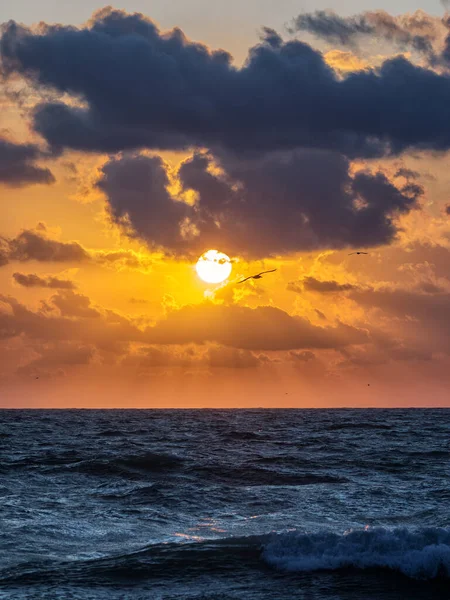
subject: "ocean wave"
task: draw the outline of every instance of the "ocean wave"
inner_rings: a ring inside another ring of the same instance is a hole
[[[92,585],[110,584],[116,581],[123,583],[129,581],[135,585],[138,580],[167,579],[173,582],[175,577],[194,578],[206,573],[226,572],[235,573],[239,570],[261,569],[261,552],[262,544],[269,536],[233,537],[221,539],[188,540],[184,541],[152,544],[141,549],[104,557],[84,560],[27,562],[0,571],[0,587],[15,585],[27,585],[45,582],[47,584],[88,583]]]
[[[375,528],[364,530],[354,530],[341,535],[329,532],[310,534],[291,533],[278,535],[264,547],[263,558],[270,565],[284,571],[293,572],[304,572],[352,568],[361,569],[383,568],[399,572],[411,578],[422,579],[450,578],[450,529],[440,528],[427,528],[412,530]]]
[[[81,460],[81,454],[73,450],[67,450],[69,451],[57,452],[52,451],[37,453],[39,454],[30,454],[24,457],[16,458],[10,455],[9,459],[1,463],[1,467],[8,470],[14,470],[23,468],[26,469],[40,467],[53,467],[69,465]]]
[[[389,425],[379,423],[361,422],[357,422],[353,423],[349,422],[347,423],[338,423],[329,425],[323,428],[328,431],[337,431],[349,429],[352,430],[357,429],[368,430],[391,430],[394,428]]]
[[[337,484],[348,483],[348,479],[340,477],[319,473],[298,473],[284,472],[268,469],[248,466],[236,467],[231,467],[224,465],[219,465],[213,464],[193,469],[196,475],[207,476],[209,480],[218,483],[248,486],[298,486],[320,484]]]
[[[109,429],[105,430],[99,431],[97,435],[103,437],[122,437],[126,434],[125,433],[118,430],[113,430]]]
[[[109,475],[128,476],[133,477],[140,474],[165,472],[179,469],[185,463],[182,459],[174,455],[154,453],[149,452],[141,454],[114,456],[103,455],[92,458],[83,457],[80,452],[72,451],[58,453],[50,452],[39,455],[33,455],[18,459],[11,459],[0,464],[0,471],[13,471],[19,469],[27,469],[40,468],[42,473],[48,474],[66,472],[75,472],[83,474],[103,476]]]
[[[414,531],[403,529],[379,529],[354,531],[341,535],[329,532],[309,534],[301,534],[297,532],[211,539],[186,539],[180,542],[156,543],[137,550],[99,558],[55,562],[49,561],[26,563],[0,571],[0,587],[43,582],[56,584],[89,582],[93,586],[107,583],[157,579],[168,579],[173,581],[174,576],[185,579],[222,572],[234,573],[251,570],[260,571],[268,566],[284,572],[303,574],[325,571],[374,570],[381,569],[399,573],[418,580],[447,580],[450,576],[450,529],[429,528]]]
[[[434,450],[422,451],[406,451],[403,453],[409,457],[420,458],[448,458],[450,455],[450,451],[446,450],[438,450]]]
[[[152,484],[137,487],[123,491],[100,493],[98,496],[105,500],[124,502],[129,502],[135,506],[141,504],[147,505],[150,503],[154,504],[157,502],[163,502],[167,503],[166,495],[156,484]]]
[[[140,455],[124,456],[120,458],[116,457],[113,459],[110,458],[85,460],[69,466],[71,469],[85,474],[102,476],[109,475],[116,475],[133,478],[146,473],[157,473],[170,471],[178,468],[182,465],[183,461],[176,456],[170,455],[151,453]]]
[[[247,441],[257,440],[258,441],[265,439],[263,435],[259,433],[250,431],[233,430],[226,433],[224,437],[229,439]]]

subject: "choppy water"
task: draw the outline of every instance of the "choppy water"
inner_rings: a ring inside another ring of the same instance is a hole
[[[392,599],[450,598],[450,410],[363,410],[21,411],[0,411],[0,598],[141,599],[193,600]]]

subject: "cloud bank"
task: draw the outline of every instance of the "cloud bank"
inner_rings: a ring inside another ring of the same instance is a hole
[[[396,217],[418,206],[424,190],[417,182],[398,183],[381,172],[371,173],[363,169],[351,175],[351,163],[342,155],[330,152],[299,150],[293,153],[270,154],[261,160],[237,160],[229,156],[215,157],[208,153],[198,153],[184,162],[176,175],[181,191],[178,195],[170,195],[168,167],[160,158],[137,154],[114,157],[103,166],[96,186],[104,192],[112,220],[123,227],[128,234],[143,240],[149,245],[176,254],[197,254],[210,247],[225,247],[229,253],[260,257],[324,248],[339,248],[383,245],[393,241],[397,233]],[[183,192],[194,192],[197,199],[193,206],[184,202]]]
[[[401,56],[386,60],[380,67],[352,73],[342,79],[327,65],[321,53],[301,41],[285,41],[273,30],[265,28],[260,44],[249,49],[247,60],[241,68],[235,67],[229,53],[223,50],[213,51],[204,45],[189,40],[179,28],[163,34],[154,22],[140,14],[106,8],[95,13],[89,23],[81,27],[42,24],[33,30],[12,21],[4,25],[0,46],[3,73],[6,77],[20,75],[36,85],[62,95],[67,93],[83,100],[82,106],[58,101],[41,103],[33,110],[34,129],[43,136],[54,149],[70,148],[89,151],[113,152],[144,147],[154,149],[185,149],[190,147],[225,148],[236,153],[273,151],[305,147],[332,149],[353,157],[373,157],[399,153],[407,149],[447,150],[450,146],[450,79],[429,69],[419,67]],[[347,41],[355,34],[380,32],[380,16],[364,16],[350,20],[321,13],[297,19],[297,26]],[[428,48],[431,33],[411,34],[393,18],[384,15],[384,29],[394,38],[410,35],[405,42]]]

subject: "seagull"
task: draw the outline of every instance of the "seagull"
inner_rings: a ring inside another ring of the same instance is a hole
[[[356,254],[357,255],[367,255],[370,253],[361,251],[355,251],[357,252],[353,252],[349,254],[349,256],[352,255]]]
[[[236,283],[240,284],[250,279],[261,279],[263,274],[275,272],[278,269],[274,269],[272,270],[264,271],[258,274],[251,276],[248,277]]]

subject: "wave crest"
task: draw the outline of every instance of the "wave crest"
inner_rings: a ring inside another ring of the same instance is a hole
[[[364,569],[375,568],[385,568],[400,572],[408,577],[420,579],[450,578],[450,529],[440,528],[428,528],[415,530],[374,528],[358,531],[354,530],[341,535],[333,533],[300,534],[296,533],[278,535],[264,547],[263,558],[270,565],[284,571],[301,572],[350,568]]]

